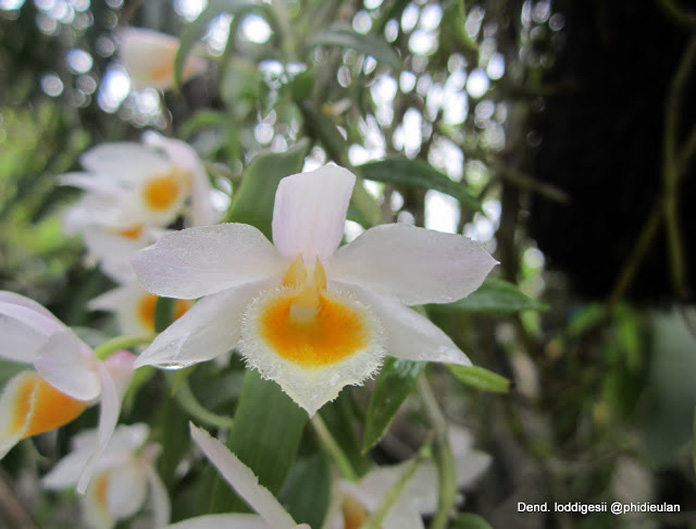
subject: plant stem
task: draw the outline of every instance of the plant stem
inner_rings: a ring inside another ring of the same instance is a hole
[[[665,104],[664,141],[663,150],[663,166],[664,214],[670,265],[670,272],[673,289],[679,297],[685,298],[687,294],[685,255],[682,236],[680,227],[677,194],[680,174],[679,170],[677,138],[679,127],[679,114],[681,110],[682,95],[690,73],[696,61],[696,35],[693,35],[689,40],[678,67],[670,84]]]
[[[150,344],[155,337],[153,334],[148,336],[118,336],[110,339],[97,346],[94,350],[95,355],[99,360],[103,360],[107,358],[114,352],[121,349],[126,349],[140,345]]]
[[[358,477],[350,462],[324,423],[319,414],[316,414],[310,421],[314,430],[318,437],[322,445],[337,466],[343,478],[352,481],[356,481]]]
[[[428,529],[445,529],[449,517],[455,505],[457,488],[456,481],[454,458],[449,445],[447,422],[439,407],[426,378],[422,375],[417,381],[417,389],[427,417],[434,430],[435,435],[434,450],[435,461],[438,469],[438,506],[437,511]]]

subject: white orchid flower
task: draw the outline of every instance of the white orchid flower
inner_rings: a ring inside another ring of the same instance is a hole
[[[2,291],[0,295],[0,357],[13,361],[33,365],[33,369],[22,371],[8,382],[0,398],[0,458],[4,456],[14,445],[22,439],[57,428],[73,420],[94,402],[100,401],[99,434],[91,455],[83,460],[79,468],[82,474],[78,489],[83,492],[89,480],[94,460],[106,445],[116,425],[120,407],[120,397],[132,374],[133,355],[125,351],[116,352],[103,362],[96,359],[93,351],[66,326],[44,307],[32,300],[14,293]]]
[[[155,329],[155,310],[158,296],[144,290],[138,283],[129,283],[109,291],[91,300],[88,304],[89,310],[100,310],[113,313],[116,317],[121,333],[129,335],[148,335],[153,333]],[[194,303],[190,300],[176,300],[174,308],[174,319],[181,317]]]
[[[75,204],[66,210],[63,221],[65,233],[82,235],[93,260],[100,262],[104,272],[119,283],[132,282],[134,278],[132,268],[128,259],[132,253],[152,243],[165,233],[164,229],[178,217],[184,215],[188,225],[199,226],[216,222],[221,214],[213,206],[211,185],[202,163],[193,148],[182,141],[166,138],[154,132],[145,132],[142,143],[109,143],[96,146],[82,155],[80,161],[86,172],[62,174],[59,182],[83,189],[85,193]]]
[[[403,358],[469,365],[470,360],[441,329],[406,305],[449,302],[462,298],[477,288],[497,262],[476,243],[460,235],[447,234],[401,224],[382,225],[368,230],[348,245],[339,248],[355,176],[347,170],[330,164],[315,171],[284,177],[277,190],[272,222],[274,246],[252,225],[230,224],[187,229],[163,236],[157,243],[136,253],[132,261],[143,287],[161,296],[188,299],[203,298],[154,340],[137,360],[135,366],[181,367],[213,358],[237,347],[250,366],[259,370],[263,377],[273,380],[311,416],[326,402],[335,398],[346,384],[359,385],[377,370],[386,354]]]
[[[135,90],[150,88],[165,90],[175,87],[174,66],[176,54],[179,47],[179,40],[172,36],[142,28],[129,27],[119,30],[117,34],[120,61],[128,72]],[[183,82],[203,73],[207,67],[207,61],[199,56],[189,55],[184,64],[182,75]]]
[[[170,515],[170,502],[166,488],[153,468],[153,463],[159,454],[160,446],[153,444],[145,444],[149,434],[149,426],[141,423],[128,426],[119,424],[108,444],[94,464],[94,476],[82,499],[85,519],[90,527],[97,529],[112,529],[118,521],[130,518],[143,509],[149,498],[152,514],[152,526],[159,528],[169,523]],[[99,434],[93,430],[89,430],[80,433],[72,439],[73,451],[58,462],[54,469],[42,479],[45,488],[55,490],[74,487],[79,479],[79,462],[84,460]]]
[[[266,488],[259,484],[258,479],[251,470],[221,443],[212,437],[205,431],[190,424],[191,436],[202,451],[220,472],[223,477],[257,514],[240,513],[208,515],[187,520],[168,526],[167,529],[217,529],[223,527],[232,527],[242,529],[311,529],[307,524],[297,524],[273,495]]]
[[[380,504],[386,495],[403,476],[407,462],[396,465],[380,467],[368,473],[357,484],[340,479],[334,487],[332,500],[323,529],[357,529]],[[435,466],[430,460],[420,464],[413,475],[406,484],[399,497],[389,510],[381,525],[381,529],[424,529],[422,515],[436,513],[438,498],[438,474]],[[488,468],[491,459],[488,454],[470,449],[470,444],[452,446],[455,458],[455,472],[457,488],[461,489],[470,486]]]

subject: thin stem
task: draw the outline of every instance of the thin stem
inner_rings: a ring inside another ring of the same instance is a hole
[[[382,499],[378,506],[360,526],[359,529],[380,529],[386,517],[394,505],[401,495],[406,485],[413,477],[419,465],[425,457],[422,452],[419,455],[409,461],[396,482]]]
[[[318,437],[322,445],[337,466],[343,478],[352,481],[356,481],[358,477],[349,460],[333,437],[320,416],[317,413],[310,421],[314,430]]]
[[[663,152],[663,165],[664,213],[669,255],[671,279],[675,294],[685,298],[687,294],[685,256],[679,218],[677,194],[679,178],[677,137],[679,126],[679,114],[681,110],[681,100],[688,77],[696,61],[696,35],[692,35],[687,45],[676,72],[670,84],[665,105],[664,139]]]
[[[233,419],[229,417],[220,415],[213,412],[201,405],[191,389],[187,377],[177,377],[178,373],[175,374],[170,372],[166,374],[166,378],[175,399],[180,406],[192,416],[207,425],[221,428],[230,429],[233,424]]]
[[[663,210],[661,202],[658,201],[652,211],[642,228],[639,237],[629,258],[625,263],[619,274],[618,278],[609,297],[605,310],[605,316],[610,316],[617,304],[624,296],[626,292],[633,282],[643,260],[653,242],[663,218]]]
[[[417,381],[417,389],[427,417],[434,430],[435,435],[434,452],[438,473],[438,506],[437,511],[428,529],[445,529],[449,517],[455,506],[457,488],[455,470],[454,457],[449,445],[447,422],[439,407],[426,378],[422,375]]]
[[[98,359],[103,360],[109,357],[114,352],[121,349],[128,349],[136,346],[150,344],[155,337],[153,334],[148,336],[118,336],[110,339],[97,346],[94,350],[95,355]]]

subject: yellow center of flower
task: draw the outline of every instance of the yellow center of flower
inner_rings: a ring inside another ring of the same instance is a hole
[[[365,521],[368,517],[368,511],[362,503],[349,494],[344,494],[342,498],[341,505],[342,514],[344,519],[344,529],[358,529]]]
[[[97,502],[102,509],[108,510],[108,499],[109,477],[108,473],[104,472],[95,479],[94,486],[94,496]]]
[[[192,177],[191,173],[175,166],[169,173],[158,175],[149,179],[145,184],[143,188],[143,199],[146,206],[156,213],[163,213],[175,206],[182,198],[182,195],[188,191],[192,185]]]
[[[155,312],[157,300],[157,296],[150,293],[145,293],[140,299],[137,306],[137,317],[141,324],[148,330],[154,331],[155,325]],[[188,300],[177,299],[174,308],[174,319],[177,319],[183,315],[192,305],[192,301]]]
[[[326,291],[326,279],[323,266],[317,259],[313,269],[308,269],[300,255],[290,266],[283,279],[284,290],[265,305],[260,313],[259,324],[260,334],[279,356],[303,366],[322,366],[332,364],[366,347],[369,341],[370,328],[363,315],[351,305]]]
[[[82,413],[87,406],[86,402],[74,399],[56,389],[35,372],[24,372],[15,387],[12,402],[10,419],[6,429],[7,435],[15,435],[23,430],[22,439],[54,429],[70,422]]]
[[[143,224],[137,224],[133,226],[116,229],[115,232],[122,237],[129,239],[137,239],[141,235],[143,228]]]

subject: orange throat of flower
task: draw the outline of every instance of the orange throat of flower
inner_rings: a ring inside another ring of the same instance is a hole
[[[89,403],[74,399],[56,389],[37,373],[32,371],[26,371],[21,373],[9,383],[2,398],[7,400],[9,407],[9,415],[3,429],[5,437],[19,435],[22,439],[46,432],[64,425],[72,421],[84,411]]]
[[[334,364],[367,347],[372,331],[365,312],[360,306],[345,296],[327,292],[324,267],[318,259],[310,269],[300,255],[290,266],[283,277],[282,289],[261,300],[258,316],[258,332],[263,342],[281,358],[304,367],[319,367]]]
[[[155,312],[158,297],[154,294],[146,292],[137,300],[136,313],[137,320],[146,332],[154,332],[155,328]],[[179,318],[192,306],[193,302],[190,300],[176,299],[174,306],[174,312],[173,316],[175,320]]]
[[[143,186],[142,193],[143,203],[148,210],[156,214],[166,213],[180,205],[188,192],[192,184],[192,177],[190,173],[175,166],[170,172],[154,176],[148,179]]]

